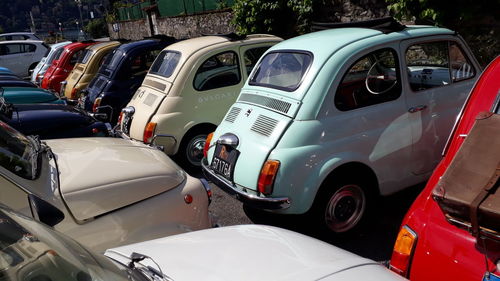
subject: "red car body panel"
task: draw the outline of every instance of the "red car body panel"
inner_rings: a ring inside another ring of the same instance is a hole
[[[51,65],[47,70],[41,83],[41,88],[52,90],[58,92],[60,91],[61,82],[65,80],[75,65],[70,64],[71,58],[79,51],[98,42],[75,42],[65,46],[63,51],[58,59],[54,60]]]
[[[473,280],[481,281],[487,269],[486,262],[490,271],[495,271],[496,263],[500,258],[500,243],[487,242],[486,253],[482,239],[478,241],[467,231],[449,223],[446,219],[442,211],[432,197],[432,191],[451,162],[464,140],[463,135],[468,133],[475,121],[476,116],[483,111],[490,111],[500,93],[500,55],[487,67],[474,87],[464,108],[458,118],[458,122],[453,131],[444,157],[433,173],[426,186],[408,211],[402,223],[412,229],[417,235],[417,242],[409,269],[409,279],[415,281],[448,280],[458,281]]]

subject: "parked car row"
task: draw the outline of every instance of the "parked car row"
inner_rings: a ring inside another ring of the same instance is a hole
[[[241,226],[200,231],[163,238],[159,237],[211,227],[213,223],[207,209],[211,199],[211,187],[205,179],[192,178],[171,160],[191,171],[199,166],[212,183],[250,207],[284,215],[299,214],[318,228],[335,233],[351,233],[361,226],[380,196],[386,196],[428,179],[436,165],[442,161],[403,222],[388,268],[411,280],[498,280],[500,273],[500,242],[497,137],[499,124],[500,56],[487,69],[478,81],[481,68],[462,38],[449,29],[426,26],[404,26],[390,18],[361,23],[332,25],[326,30],[286,40],[270,35],[228,35],[206,36],[178,41],[171,38],[141,40],[123,44],[116,42],[76,42],[54,48],[60,50],[40,83],[62,97],[54,101],[63,105],[22,105],[1,97],[2,118],[21,131],[31,124],[54,122],[46,131],[59,132],[72,113],[93,120],[89,132],[100,136],[116,135],[122,138],[72,138],[40,141],[39,137],[25,136],[4,122],[0,123],[2,189],[0,219],[9,240],[4,241],[10,262],[6,274],[42,272],[51,277],[52,271],[37,270],[43,258],[24,257],[22,249],[29,247],[59,258],[55,267],[65,267],[70,276],[94,276],[94,260],[102,272],[122,272],[133,278],[162,279],[198,279],[202,276],[217,279],[256,279],[240,261],[249,259],[267,268],[259,273],[259,279],[396,280],[401,278],[378,265],[298,234],[267,226]],[[52,231],[13,212],[10,208],[51,226],[96,251],[106,251],[104,256],[75,257],[58,253],[82,252],[82,247]],[[56,107],[67,107],[67,116],[51,114],[21,120],[22,113],[36,107],[44,112]],[[104,120],[119,123],[112,133]],[[194,270],[207,260],[212,261],[208,274],[205,266]],[[54,137],[27,130],[44,138]],[[6,82],[11,74],[5,69]]]

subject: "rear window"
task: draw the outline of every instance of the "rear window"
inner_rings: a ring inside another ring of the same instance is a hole
[[[280,89],[286,91],[293,91],[298,88],[305,74],[309,68],[313,59],[312,54],[304,52],[291,52],[271,52],[265,55],[258,67],[249,81],[249,85],[255,85]]]
[[[179,52],[167,51],[162,51],[158,56],[152,65],[149,73],[159,75],[167,78],[171,76],[175,69],[180,59],[181,55]]]

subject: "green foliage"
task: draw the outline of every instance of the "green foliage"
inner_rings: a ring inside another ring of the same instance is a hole
[[[108,31],[108,29],[105,21],[101,18],[102,19],[96,19],[89,22],[84,28],[85,32],[91,36],[93,38],[109,37]]]
[[[307,32],[312,14],[312,10],[313,0],[292,0],[288,1],[284,0],[236,0],[233,6],[233,10],[234,16],[232,22],[236,27],[238,33],[242,34],[261,33],[272,33],[286,38]]]

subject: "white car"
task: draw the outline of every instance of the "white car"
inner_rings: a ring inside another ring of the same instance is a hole
[[[103,251],[108,248],[130,243],[143,241],[174,234],[211,227],[211,223],[208,213],[211,191],[207,182],[189,176],[161,151],[153,147],[117,138],[82,138],[49,140],[41,142],[35,137],[30,136],[26,137],[1,121],[0,124],[0,203],[50,225],[96,251]]]
[[[25,40],[16,40],[14,41],[0,41],[0,66],[8,68],[15,74],[21,77],[25,77],[29,76],[29,71],[35,68],[38,63],[44,56],[49,47],[43,41]]]
[[[12,33],[4,33],[0,34],[0,41],[23,40],[42,40],[38,36],[33,33],[27,32],[14,32]]]
[[[245,225],[210,229],[183,234],[107,250],[103,256],[88,251],[70,239],[51,229],[5,209],[0,209],[0,241],[2,248],[0,259],[0,271],[7,280],[172,280],[180,281],[217,280],[301,280],[335,280],[394,281],[406,280],[373,261],[358,256],[318,240],[293,232],[275,227],[258,225]]]
[[[70,41],[65,41],[67,42],[62,42],[50,45],[49,49],[48,49],[46,54],[35,67],[31,75],[31,82],[36,83],[34,84],[40,85],[43,78],[43,76],[52,63],[52,61],[59,57],[63,50],[63,47],[71,43]]]

